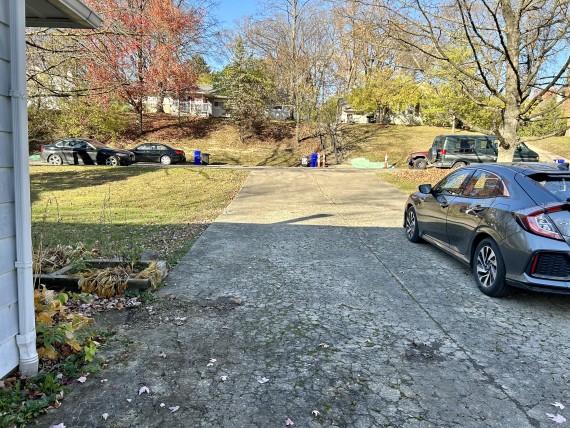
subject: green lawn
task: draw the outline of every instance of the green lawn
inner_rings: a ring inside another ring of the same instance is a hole
[[[362,124],[350,124],[342,127],[342,141],[348,152],[348,158],[364,157],[373,162],[384,161],[384,157],[388,153],[388,162],[399,168],[407,167],[406,160],[409,153],[417,151],[428,151],[434,138],[439,134],[452,134],[451,128],[427,126],[409,126]],[[465,130],[457,133],[467,133]]]
[[[50,248],[59,244],[68,245],[84,244],[87,248],[98,247],[102,256],[116,256],[137,257],[145,248],[157,251],[172,264],[176,263],[188,250],[201,233],[221,212],[236,194],[247,176],[247,172],[193,168],[97,167],[70,167],[31,166],[32,228],[34,247]]]
[[[567,160],[570,160],[570,137],[553,137],[542,140],[532,141],[528,143],[539,148],[550,152]]]

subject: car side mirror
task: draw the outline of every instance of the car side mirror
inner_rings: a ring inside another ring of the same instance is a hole
[[[431,184],[423,184],[418,186],[419,190],[422,194],[429,194],[432,192],[432,188]]]

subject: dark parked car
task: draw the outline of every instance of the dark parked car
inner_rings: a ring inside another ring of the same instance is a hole
[[[41,159],[53,165],[60,165],[64,163],[75,165],[79,164],[90,165],[107,165],[112,166],[129,165],[135,162],[135,157],[133,153],[129,151],[109,147],[93,139],[70,138],[58,141],[50,145],[42,145],[40,155]]]
[[[154,143],[143,143],[130,151],[134,153],[137,162],[159,162],[164,165],[168,165],[172,163],[181,163],[186,161],[185,152],[181,150],[170,147],[164,144]]]
[[[407,238],[412,242],[427,241],[472,267],[476,282],[481,291],[490,296],[498,297],[510,294],[514,287],[551,292],[570,293],[570,172],[567,164],[514,163],[500,164],[472,165],[453,171],[433,187],[429,184],[419,185],[419,191],[410,196],[406,204],[404,222]]]
[[[437,168],[458,168],[473,163],[493,163],[497,161],[498,149],[498,140],[496,136],[480,135],[472,135],[453,134],[449,135],[441,135],[436,137],[433,142],[427,158],[430,164]],[[521,142],[516,148],[513,159],[514,162],[539,162],[539,155]]]
[[[421,151],[419,152],[413,152],[408,155],[407,162],[408,166],[413,169],[426,169],[428,165],[428,151]]]

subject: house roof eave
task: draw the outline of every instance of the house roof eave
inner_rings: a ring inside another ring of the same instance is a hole
[[[33,27],[67,28],[90,29],[94,29],[101,26],[103,19],[94,11],[79,0],[26,0],[26,26]]]

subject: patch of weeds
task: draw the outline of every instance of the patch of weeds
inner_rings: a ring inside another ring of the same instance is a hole
[[[68,390],[67,386],[86,373],[93,373],[100,370],[104,360],[95,358],[99,338],[90,327],[92,319],[70,311],[67,304],[70,300],[83,299],[88,297],[78,294],[57,293],[44,287],[34,291],[36,322],[37,344],[40,371],[38,375],[28,378],[17,374],[0,382],[0,428],[16,426],[25,426],[49,408],[57,408]]]
[[[138,298],[141,302],[143,305],[158,300],[157,296],[151,292],[147,291],[137,290],[126,290],[125,295],[125,297],[134,298]]]

